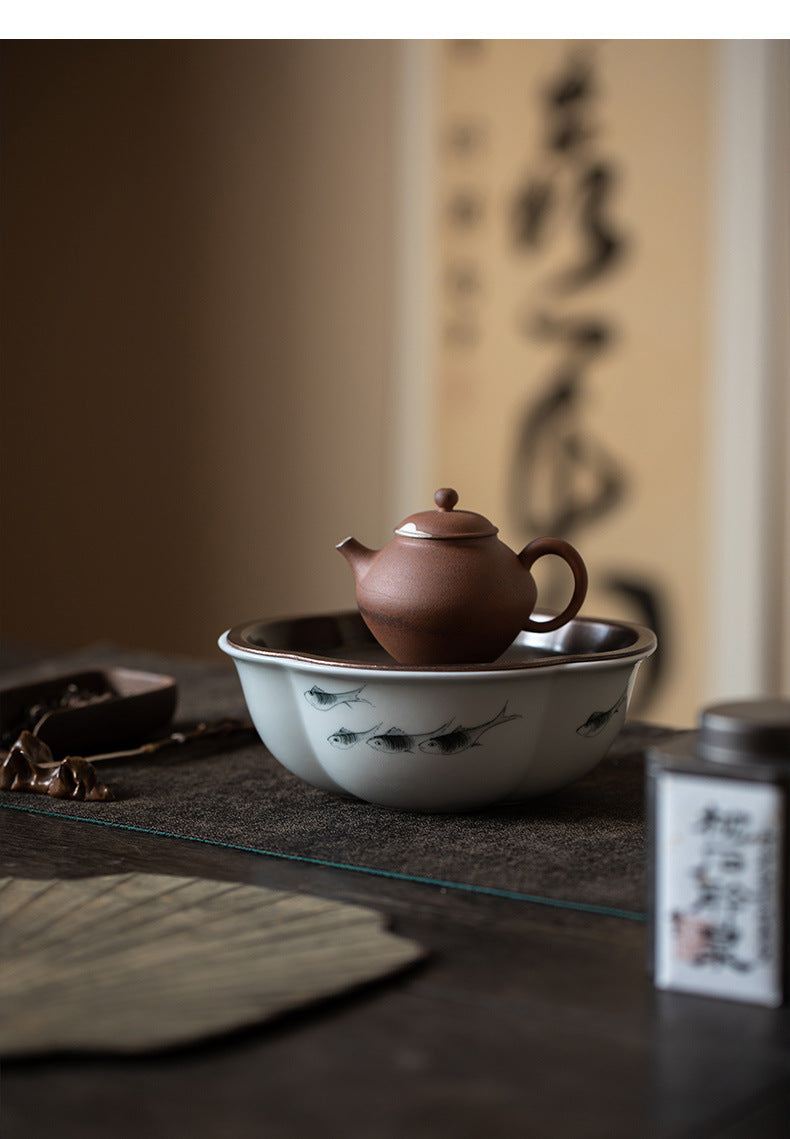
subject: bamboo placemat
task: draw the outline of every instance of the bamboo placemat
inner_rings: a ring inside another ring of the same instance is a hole
[[[406,966],[424,955],[419,946],[385,930],[381,915],[360,906],[241,884],[146,874],[131,874],[73,880],[0,879],[0,914],[2,1053],[9,1057],[56,1051],[105,1051],[132,1053],[181,1045],[269,1019],[368,982]]]

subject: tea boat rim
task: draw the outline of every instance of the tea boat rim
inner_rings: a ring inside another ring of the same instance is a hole
[[[287,629],[298,627],[315,635],[333,628],[336,649],[343,646],[343,635],[353,630],[373,646],[378,646],[356,609],[332,612],[250,620],[233,626],[219,637],[219,647],[232,658],[249,663],[281,661],[299,669],[322,669],[341,674],[358,673],[424,678],[509,675],[527,671],[545,671],[585,666],[635,662],[651,655],[657,647],[657,635],[645,626],[632,622],[594,617],[575,617],[560,629],[543,634],[522,630],[508,650],[493,662],[450,665],[402,665],[389,658],[383,661],[336,657],[307,647],[301,648],[288,644]],[[550,655],[535,659],[507,658],[514,649],[539,648],[542,635],[546,637],[545,645]],[[536,615],[550,617],[549,611],[536,610]],[[266,637],[279,643],[266,643]]]

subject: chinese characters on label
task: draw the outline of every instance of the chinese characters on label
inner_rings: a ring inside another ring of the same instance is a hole
[[[781,792],[773,785],[664,773],[657,782],[656,917],[656,983],[663,988],[674,988],[774,1005],[781,1002],[781,950],[778,943],[781,840]]]

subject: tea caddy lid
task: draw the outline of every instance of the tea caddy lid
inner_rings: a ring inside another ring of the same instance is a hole
[[[772,760],[790,764],[790,701],[781,699],[734,701],[712,705],[700,713],[697,749],[699,755],[706,759],[723,762]]]
[[[454,509],[458,501],[458,494],[453,488],[441,488],[434,493],[434,500],[438,509],[416,513],[408,517],[396,528],[395,533],[403,537],[437,539],[454,539],[486,537],[496,535],[499,530],[488,519],[477,513]]]

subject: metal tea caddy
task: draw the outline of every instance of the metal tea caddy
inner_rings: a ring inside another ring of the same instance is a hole
[[[714,705],[702,711],[697,730],[648,750],[647,763],[650,965],[656,987],[776,1007],[790,999],[788,901],[790,887],[788,826],[790,817],[790,700],[747,700]]]

